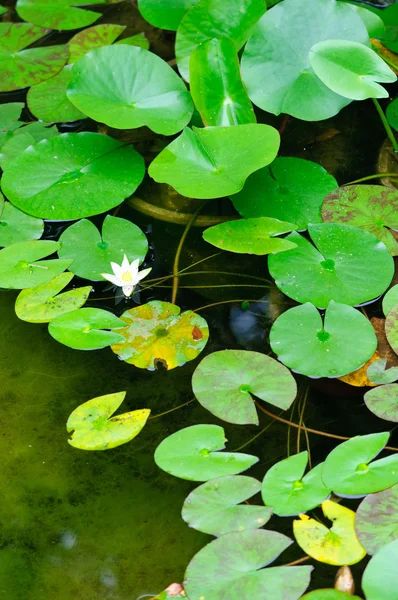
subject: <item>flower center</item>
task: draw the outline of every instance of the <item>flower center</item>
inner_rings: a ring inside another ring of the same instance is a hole
[[[121,276],[121,280],[125,283],[130,284],[128,283],[132,283],[133,279],[132,275],[129,271],[125,271]]]

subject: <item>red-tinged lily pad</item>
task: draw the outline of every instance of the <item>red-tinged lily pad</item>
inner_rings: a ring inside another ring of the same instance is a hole
[[[369,391],[365,394],[364,399],[366,405],[370,411],[380,418],[389,421],[398,422],[398,383],[390,383],[392,384],[382,385],[377,387]],[[388,370],[390,371],[394,370],[398,372],[398,367],[394,367]],[[398,378],[398,373],[397,373],[396,378]]]
[[[372,555],[376,554],[379,550],[392,541],[398,539],[398,483],[390,488],[380,492],[366,496],[362,501],[357,511],[356,516],[355,526],[358,538],[368,553]]]
[[[398,303],[388,312],[385,323],[385,331],[387,339],[390,345],[396,354],[398,354]]]

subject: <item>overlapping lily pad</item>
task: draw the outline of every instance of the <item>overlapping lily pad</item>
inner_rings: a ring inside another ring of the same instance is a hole
[[[162,29],[166,29],[176,31],[181,20],[188,10],[198,2],[198,0],[138,0],[138,7],[144,19],[154,26]]]
[[[198,45],[210,39],[223,37],[231,39],[234,43],[238,52],[249,38],[256,23],[266,10],[266,3],[262,0],[242,0],[238,3],[234,0],[201,0],[186,13],[181,21],[177,30],[175,51],[179,70],[184,79],[189,80],[189,62],[192,53]]]
[[[234,206],[243,217],[271,217],[297,224],[298,229],[306,229],[309,223],[317,223],[322,221],[320,211],[323,200],[327,194],[338,187],[336,179],[331,175],[319,164],[299,158],[285,157],[277,157],[269,166],[255,172],[248,178],[242,191],[230,197]]]
[[[372,557],[364,572],[362,580],[362,588],[365,594],[366,600],[397,600],[398,596],[397,583],[398,547],[398,539],[391,542],[378,551],[376,555]]]
[[[124,255],[126,255],[130,263],[138,258],[142,262],[148,250],[148,244],[145,234],[136,225],[125,219],[107,215],[103,223],[102,234],[91,221],[83,219],[67,228],[62,234],[59,240],[61,246],[58,252],[59,258],[69,258],[73,260],[70,270],[80,277],[95,281],[103,281],[101,274],[109,270],[111,261],[121,265]]]
[[[221,39],[211,39],[200,44],[194,51],[190,60],[190,90],[197,109],[205,126],[230,126],[248,123],[256,123],[256,118],[252,104],[241,79],[239,61],[235,44],[231,39],[223,38]]]
[[[252,101],[262,109],[275,114],[286,113],[303,120],[314,121],[328,119],[337,113],[351,101],[332,91],[318,78],[310,64],[309,54],[313,45],[323,40],[334,39],[350,40],[369,45],[369,40],[366,28],[359,16],[343,3],[332,0],[285,0],[265,14],[257,25],[251,38],[245,48],[242,59],[242,75]]]
[[[367,495],[362,501],[357,511],[355,525],[357,535],[361,543],[369,554],[373,555],[386,545],[398,538],[398,483],[390,488],[374,494]]]
[[[258,424],[259,420],[254,402],[253,396],[285,410],[289,408],[298,393],[296,383],[289,370],[277,361],[266,355],[256,352],[240,350],[222,350],[211,354],[204,358],[194,372],[192,383],[193,392],[202,406],[218,417],[230,423],[243,424]]]
[[[331,300],[350,305],[359,305],[375,298],[383,293],[388,287],[394,274],[394,261],[385,245],[379,242],[375,236],[359,228],[335,223],[322,223],[307,226],[314,245],[295,231],[285,239],[297,244],[297,248],[269,256],[268,262],[270,272],[280,290],[289,297],[301,303],[310,302],[321,308],[325,308]]]
[[[12,91],[28,87],[50,78],[60,71],[68,60],[69,53],[67,46],[62,45],[31,48],[26,48],[44,36],[49,30],[28,23],[0,23],[0,92]]]
[[[398,379],[398,367],[392,367],[388,369],[386,368],[387,364],[387,358],[383,358],[375,361],[369,366],[367,371],[367,375],[370,381],[375,384],[388,384],[392,383]]]
[[[390,311],[394,306],[398,304],[398,284],[397,284],[393,286],[388,290],[383,298],[382,305],[384,315],[387,316]]]
[[[285,600],[297,600],[309,585],[312,566],[276,567],[263,568],[273,562],[292,542],[289,538],[275,531],[255,530],[240,531],[226,534],[207,545],[196,554],[188,565],[185,575],[185,589],[190,600],[199,600],[206,598],[213,600],[253,600],[259,598],[263,600],[274,600],[279,597]]]
[[[83,350],[94,350],[104,348],[118,342],[123,339],[121,335],[111,329],[119,329],[123,326],[123,322],[114,315],[106,310],[94,308],[83,308],[71,311],[61,315],[52,320],[49,324],[49,332],[51,336],[59,342],[74,349]]]
[[[39,121],[35,121],[17,129],[9,135],[7,140],[2,145],[0,151],[0,166],[3,171],[6,170],[16,157],[29,147],[45,139],[49,140],[59,135],[59,132],[56,126],[50,127],[45,123]]]
[[[89,52],[94,49],[110,45],[116,41],[126,28],[126,26],[111,24],[101,24],[82,30],[72,37],[68,44],[70,54],[68,63],[72,64]],[[139,34],[121,40],[116,43],[122,43],[132,45],[136,45],[148,49],[150,44],[143,34]]]
[[[13,131],[24,125],[23,121],[19,120],[21,114],[24,107],[24,103],[18,102],[14,102],[0,105],[0,149],[5,141],[11,137]]]
[[[273,508],[273,512],[279,516],[291,516],[306,512],[318,506],[330,495],[330,490],[322,480],[322,464],[318,465],[304,476],[308,461],[308,452],[304,451],[280,461],[267,471],[262,483],[262,496],[264,504]]]
[[[96,21],[102,14],[85,8],[90,5],[96,5],[111,4],[122,0],[17,0],[16,9],[21,18],[34,24],[58,30],[71,30],[86,27]]]
[[[261,488],[260,482],[251,477],[235,475],[217,478],[203,484],[190,493],[184,503],[182,510],[182,516],[189,526],[208,534],[220,536],[230,532],[261,528],[269,519],[273,510],[267,507],[241,503],[247,500],[259,492]]]
[[[42,236],[44,229],[44,224],[42,220],[29,216],[16,208],[8,202],[4,202],[4,200],[0,193],[0,246],[5,247],[20,242],[38,239]]]
[[[396,354],[398,354],[398,304],[395,304],[393,308],[388,312],[385,323],[385,331],[388,342]]]
[[[133,148],[105,135],[85,132],[64,134],[50,140],[45,140],[24,151],[15,159],[4,173],[1,182],[3,192],[13,204],[28,214],[45,219],[62,220],[72,220],[101,213],[116,206],[133,193],[143,179],[145,169],[143,159]],[[46,169],[42,168],[45,163]]]
[[[78,288],[59,294],[59,293],[73,278],[74,274],[66,271],[48,282],[35,287],[22,290],[18,296],[15,305],[15,312],[19,319],[33,323],[46,323],[63,314],[79,308],[84,305],[92,289],[91,286]]]
[[[390,125],[397,131],[398,131],[398,98],[395,98],[388,106],[386,112],[386,116]]]
[[[331,301],[326,310],[324,324],[318,310],[310,303],[295,307],[283,313],[274,323],[270,332],[270,342],[272,349],[283,363],[296,372],[312,377],[340,377],[358,369],[372,356],[376,349],[377,341],[372,325],[364,315],[352,307]]]
[[[156,464],[163,470],[176,477],[193,481],[207,481],[219,477],[238,474],[254,465],[258,461],[257,457],[241,453],[219,452],[225,448],[226,438],[222,426],[199,424],[182,429],[164,439],[156,449],[154,457]]]
[[[249,175],[273,161],[279,149],[280,137],[276,129],[267,125],[254,123],[232,127],[186,128],[180,136],[169,144],[152,162],[148,171],[150,176],[157,182],[169,184],[181,194],[190,197],[205,199],[223,197],[240,191]]]
[[[374,235],[387,246],[393,256],[398,254],[398,243],[389,228],[398,230],[398,191],[384,186],[376,185],[352,185],[336,189],[327,195],[322,206],[322,218],[324,222],[343,223],[364,229]]]
[[[389,432],[358,436],[340,444],[328,455],[323,465],[322,477],[325,483],[335,494],[346,497],[362,495],[381,491],[398,483],[398,455],[393,455],[371,462],[381,451],[387,443],[389,436]]]
[[[290,232],[298,227],[294,224],[267,217],[258,217],[224,222],[204,230],[203,237],[206,241],[223,250],[234,252],[261,255],[280,252],[297,247],[295,244],[282,238],[274,237],[285,233]]]
[[[190,310],[180,314],[180,308],[173,304],[161,301],[151,301],[138,307],[125,311],[121,317],[122,327],[119,332],[123,338],[112,345],[112,350],[123,360],[138,367],[153,370],[161,366],[169,370],[182,365],[198,356],[207,343],[209,332],[207,323],[202,317]]]
[[[119,129],[129,129],[147,126],[158,134],[172,135],[182,130],[190,120],[194,109],[191,97],[184,83],[167,63],[154,54],[142,48],[121,44],[94,49],[84,56],[74,65],[67,93],[68,98],[81,112],[94,119]]]
[[[367,392],[364,397],[365,404],[369,409],[373,413],[380,418],[389,421],[398,422],[398,384],[394,383],[390,383],[385,385],[379,386]],[[398,368],[395,366],[394,376],[396,376],[394,380],[398,379]]]

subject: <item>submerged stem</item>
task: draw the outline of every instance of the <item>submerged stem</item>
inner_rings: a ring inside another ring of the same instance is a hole
[[[398,179],[398,173],[376,173],[378,174],[374,174],[346,183],[341,185],[341,187],[343,187],[355,184],[374,179],[383,178],[385,178]]]
[[[398,154],[398,143],[393,132],[389,123],[380,105],[380,104],[376,98],[372,98],[374,104],[384,127],[388,137],[392,145],[394,152]]]
[[[173,408],[159,414],[151,416],[147,419],[149,420],[164,416],[165,415],[175,411],[188,405],[196,401],[196,398],[193,398],[185,403]]]

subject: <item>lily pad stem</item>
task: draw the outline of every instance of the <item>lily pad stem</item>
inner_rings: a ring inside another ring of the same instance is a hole
[[[398,143],[393,132],[383,111],[377,99],[372,98],[374,104],[382,122],[392,146],[395,153],[398,153]]]
[[[382,172],[384,173],[379,173],[370,175],[350,182],[344,184],[343,183],[341,187],[343,187],[355,184],[374,179],[387,178],[387,177],[391,179],[398,179],[398,174],[396,173],[386,173]]]
[[[175,411],[188,405],[196,401],[196,398],[193,398],[187,402],[178,406],[168,410],[159,414],[155,415],[149,417],[148,420],[150,420],[161,417]]]

